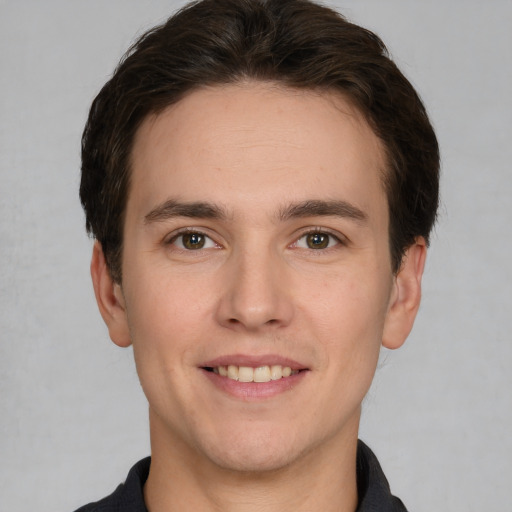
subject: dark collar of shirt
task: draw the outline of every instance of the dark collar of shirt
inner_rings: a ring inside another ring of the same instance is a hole
[[[408,512],[401,501],[391,494],[388,482],[375,455],[363,442],[359,440],[357,455],[357,479],[359,502],[356,512]],[[111,495],[98,502],[89,504],[74,512],[148,512],[144,503],[143,492],[143,487],[148,477],[151,458],[147,457],[132,467],[124,484],[120,485]]]

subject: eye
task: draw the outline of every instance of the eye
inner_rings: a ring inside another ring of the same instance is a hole
[[[168,243],[174,245],[180,249],[193,251],[194,250],[213,248],[217,247],[217,245],[211,238],[204,234],[200,232],[191,231],[189,232],[181,233],[172,238]]]
[[[294,246],[300,248],[317,250],[326,249],[338,245],[341,241],[336,237],[329,233],[318,231],[314,231],[306,234],[299,238]]]

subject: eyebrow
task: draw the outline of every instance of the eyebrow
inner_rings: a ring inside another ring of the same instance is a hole
[[[176,217],[183,217],[209,219],[223,219],[227,218],[227,213],[223,208],[217,205],[206,202],[180,202],[174,199],[170,199],[165,202],[157,206],[148,213],[144,218],[145,224],[167,220]]]
[[[285,221],[295,218],[322,216],[332,216],[346,218],[365,223],[368,219],[368,215],[362,210],[346,201],[340,200],[333,200],[329,201],[321,200],[309,200],[304,202],[294,203],[280,209],[278,216],[281,221]]]
[[[281,221],[285,221],[298,218],[321,216],[330,216],[346,218],[361,222],[365,222],[368,218],[367,214],[357,207],[343,200],[308,200],[302,202],[292,203],[283,207],[278,210],[277,218]],[[203,219],[224,220],[228,218],[228,213],[223,207],[209,202],[181,202],[174,199],[170,199],[151,210],[144,218],[145,225],[178,217],[183,217]]]

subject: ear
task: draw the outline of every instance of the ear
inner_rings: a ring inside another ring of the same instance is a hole
[[[419,308],[421,297],[421,283],[426,257],[426,243],[423,237],[418,237],[413,245],[408,248],[404,256],[400,270],[394,278],[393,289],[391,296],[390,303],[384,326],[383,338],[382,343],[384,347],[391,349],[399,348],[405,341],[412,329],[415,318]]]
[[[122,291],[121,285],[113,281],[106,263],[105,257],[100,243],[97,240],[94,245],[90,269],[96,300],[102,317],[108,328],[110,337],[115,344],[121,347],[126,347],[131,344],[126,313],[125,303]]]

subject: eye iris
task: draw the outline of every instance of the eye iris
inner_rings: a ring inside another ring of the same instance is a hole
[[[329,236],[323,233],[314,233],[307,235],[307,244],[309,248],[314,249],[323,249],[328,247],[329,243]]]
[[[191,250],[200,249],[204,246],[205,242],[205,236],[198,233],[189,233],[183,235],[183,244],[186,248]]]

